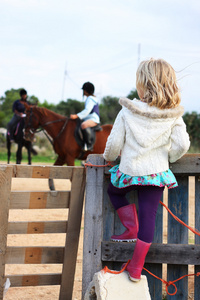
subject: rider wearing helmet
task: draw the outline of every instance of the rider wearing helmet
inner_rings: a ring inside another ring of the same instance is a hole
[[[83,96],[87,97],[85,101],[85,106],[84,110],[83,110],[77,114],[71,114],[70,117],[71,119],[75,119],[79,118],[82,122],[81,127],[83,134],[84,141],[86,144],[84,149],[88,151],[92,149],[91,141],[91,137],[90,130],[87,130],[87,128],[93,127],[99,124],[100,122],[99,109],[98,102],[94,94],[95,87],[94,86],[91,82],[85,82],[82,87],[83,91]]]

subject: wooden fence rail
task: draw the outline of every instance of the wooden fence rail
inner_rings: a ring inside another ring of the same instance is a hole
[[[83,258],[83,295],[84,295],[90,281],[92,280],[94,273],[102,269],[105,265],[114,270],[119,270],[122,264],[132,257],[134,248],[134,244],[122,243],[116,243],[109,241],[112,234],[120,234],[124,230],[122,225],[108,198],[107,189],[110,179],[108,168],[88,167],[87,172],[86,198],[85,207],[84,241]],[[156,220],[156,225],[153,243],[146,258],[145,268],[161,278],[163,275],[163,264],[167,264],[167,281],[173,281],[188,273],[188,266],[193,264],[195,273],[200,271],[200,237],[196,235],[193,243],[189,242],[188,233],[188,229],[176,221],[169,215],[168,219],[167,234],[167,243],[163,244],[163,206],[159,204]],[[168,191],[168,207],[174,214],[187,224],[189,215],[188,211],[190,203],[189,194],[189,176],[195,176],[195,227],[200,230],[200,154],[187,154],[177,162],[169,166],[176,176],[179,186]],[[152,300],[162,300],[163,289],[162,282],[143,271],[147,277]],[[167,300],[188,300],[188,276],[176,283],[177,288],[177,292],[175,296],[167,295]],[[106,165],[102,156],[90,155],[87,160],[94,165]],[[194,284],[194,300],[200,300],[200,277],[195,277]],[[130,203],[137,203],[137,192],[132,192],[127,195]],[[174,292],[174,287],[170,285],[169,290],[170,294]]]
[[[54,274],[49,273],[47,274],[13,275],[9,277],[12,287],[19,286],[59,285],[60,285],[60,291],[59,300],[71,300],[72,296],[75,270],[78,246],[81,222],[85,185],[85,169],[81,167],[34,166],[30,166],[12,165],[14,166],[1,165],[0,168],[0,260],[0,300],[3,299],[3,287],[6,279],[5,274],[5,264],[63,264],[62,273]],[[69,179],[71,182],[71,191],[39,191],[35,192],[27,191],[11,191],[11,185],[12,177],[23,178],[36,178]],[[7,246],[7,238],[8,234],[41,234],[43,233],[66,233],[65,247],[52,246],[44,247],[39,247]],[[59,221],[32,221],[28,222],[16,221],[8,221],[9,210],[14,209],[56,209],[59,208],[68,208],[68,219]]]

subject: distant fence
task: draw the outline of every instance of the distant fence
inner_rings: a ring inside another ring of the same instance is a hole
[[[85,172],[84,167],[35,166],[13,165],[15,166],[0,165],[0,300],[3,299],[3,288],[5,280],[5,264],[63,264],[63,268],[62,273],[56,274],[13,275],[9,277],[12,287],[27,286],[54,285],[61,285],[59,299],[62,300],[71,300],[72,296],[75,270],[78,246],[82,212],[85,184]],[[7,247],[7,234],[39,234],[42,233],[48,233],[51,240],[51,233],[67,233],[65,247],[59,247],[56,245],[52,247]],[[71,182],[71,191],[41,191],[35,192],[25,191],[15,191],[11,192],[11,183],[12,177],[23,178],[40,178],[69,179]],[[59,221],[29,222],[8,222],[9,209],[19,209],[20,214],[22,209],[57,209],[59,208],[69,208],[68,219]]]
[[[111,235],[123,232],[123,227],[109,200],[107,193],[107,189],[110,179],[108,167],[87,167],[87,174],[86,196],[85,209],[84,240],[83,265],[83,295],[84,295],[89,283],[92,279],[95,272],[100,270],[107,265],[110,269],[117,270],[121,268],[122,263],[131,259],[134,247],[134,243],[116,243],[110,241]],[[188,235],[188,229],[176,221],[170,215],[168,218],[168,244],[163,244],[163,206],[159,204],[156,220],[156,225],[154,239],[153,243],[146,258],[145,268],[162,279],[163,264],[167,264],[167,281],[173,281],[188,273],[188,265],[195,265],[195,273],[200,272],[200,238],[197,234],[195,237],[195,244],[189,244]],[[200,230],[200,154],[188,154],[170,166],[171,169],[176,176],[179,186],[168,191],[168,207],[174,214],[188,225],[188,214],[189,198],[188,194],[189,180],[189,176],[195,176],[195,227]],[[162,300],[162,282],[143,271],[143,273],[147,276],[152,300]],[[188,276],[176,283],[177,293],[173,296],[167,295],[167,300],[188,300]],[[102,156],[94,155],[90,155],[87,160],[94,165],[106,165]],[[200,300],[200,277],[195,277],[194,284],[194,300]],[[137,202],[137,196],[136,192],[132,192],[127,196],[131,203]],[[174,292],[174,287],[170,285],[169,290],[170,294]]]

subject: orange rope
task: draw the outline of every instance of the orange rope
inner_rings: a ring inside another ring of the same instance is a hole
[[[89,161],[83,165],[86,167],[105,167],[109,166],[113,167],[114,166],[110,163],[112,162],[109,162],[105,165],[95,165],[93,164]]]
[[[128,262],[124,264],[123,265],[122,269],[119,271],[110,270],[106,265],[102,270],[103,272],[104,270],[104,273],[119,274],[123,272],[123,270],[124,272],[126,268],[130,261],[129,259]]]
[[[163,282],[166,286],[165,289],[166,287],[166,291],[168,295],[175,295],[177,292],[177,288],[175,284],[175,282],[176,282],[186,277],[193,276],[200,276],[200,272],[198,272],[194,274],[190,274],[184,275],[181,277],[173,281],[170,281],[168,282],[163,279],[159,278],[159,277],[152,273],[148,270],[146,268],[142,268],[146,271],[151,275]],[[168,291],[168,287],[171,285],[173,285],[175,289],[175,292],[173,293],[169,293]]]
[[[164,206],[168,212],[172,215],[174,219],[186,227],[195,234],[198,234],[196,235],[200,236],[200,232],[196,229],[194,229],[188,225],[186,224],[175,215],[171,212],[171,211],[164,203],[160,201],[160,204]]]
[[[176,294],[177,292],[177,288],[175,284],[175,282],[176,282],[186,277],[193,276],[200,276],[200,272],[198,272],[194,274],[183,275],[183,276],[173,281],[170,281],[168,282],[161,278],[157,276],[145,268],[142,269],[144,270],[154,277],[162,282],[166,285],[165,287],[167,294],[172,296]],[[125,264],[123,264],[123,268],[119,271],[115,271],[111,270],[106,266],[101,270],[104,271],[104,273],[119,274],[123,272],[126,268],[130,261],[129,259],[128,262]],[[175,289],[174,293],[169,293],[168,288],[171,285],[173,285]]]

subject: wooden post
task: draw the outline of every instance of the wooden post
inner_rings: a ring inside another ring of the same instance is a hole
[[[200,176],[195,176],[195,228],[200,229],[200,217],[199,219],[200,213]],[[198,300],[199,299],[200,291],[200,282],[199,277],[195,277],[194,297],[194,300]],[[200,243],[200,236],[196,235],[195,236],[195,245],[199,245]],[[196,265],[195,268],[195,273],[200,272],[200,265]]]
[[[160,300],[161,299],[162,291],[162,282],[158,280],[154,277],[153,276],[149,276],[148,272],[147,272],[143,270],[142,274],[147,276],[149,288],[152,299],[156,300]],[[159,204],[156,217],[156,224],[153,243],[157,243],[156,244],[160,243],[161,244],[163,240],[163,208],[161,204]],[[162,263],[153,263],[155,264],[150,263],[146,263],[144,267],[151,272],[162,278]],[[162,196],[162,200],[163,202],[163,198]],[[153,244],[151,247],[152,248]]]
[[[60,291],[59,300],[71,300],[72,298],[74,279],[76,263],[78,247],[79,238],[81,223],[82,212],[84,196],[85,186],[85,169],[81,167],[73,168],[72,180],[71,195],[69,208],[68,225],[66,238],[63,267],[61,285]]]
[[[168,197],[168,206],[171,211],[178,217],[188,225],[188,176],[176,176],[179,186],[175,189],[169,190]],[[168,243],[175,244],[188,244],[188,229],[179,223],[170,216],[169,215],[168,224]],[[172,281],[188,273],[188,267],[187,262],[186,264],[180,265],[172,264],[168,264],[168,268],[167,279],[168,281]],[[178,289],[175,300],[188,300],[188,279],[186,276],[185,278],[175,283]],[[171,293],[175,290],[173,286],[169,288],[169,292]],[[169,295],[167,299],[170,300],[174,300],[174,297]]]
[[[85,210],[85,214],[84,227],[84,241],[83,254],[84,260],[83,260],[82,293],[83,298],[90,282],[92,281],[94,273],[99,271],[102,269],[101,252],[101,243],[103,235],[102,209],[103,197],[104,167],[88,167],[87,170],[86,183],[87,181],[86,190]],[[88,161],[94,165],[103,165],[104,161],[103,156],[95,155],[88,155]]]
[[[12,174],[12,166],[1,165],[0,168],[0,300],[4,299],[3,298],[4,284],[6,279],[5,278],[5,258],[7,242],[8,222],[9,205],[10,197],[11,182]]]

